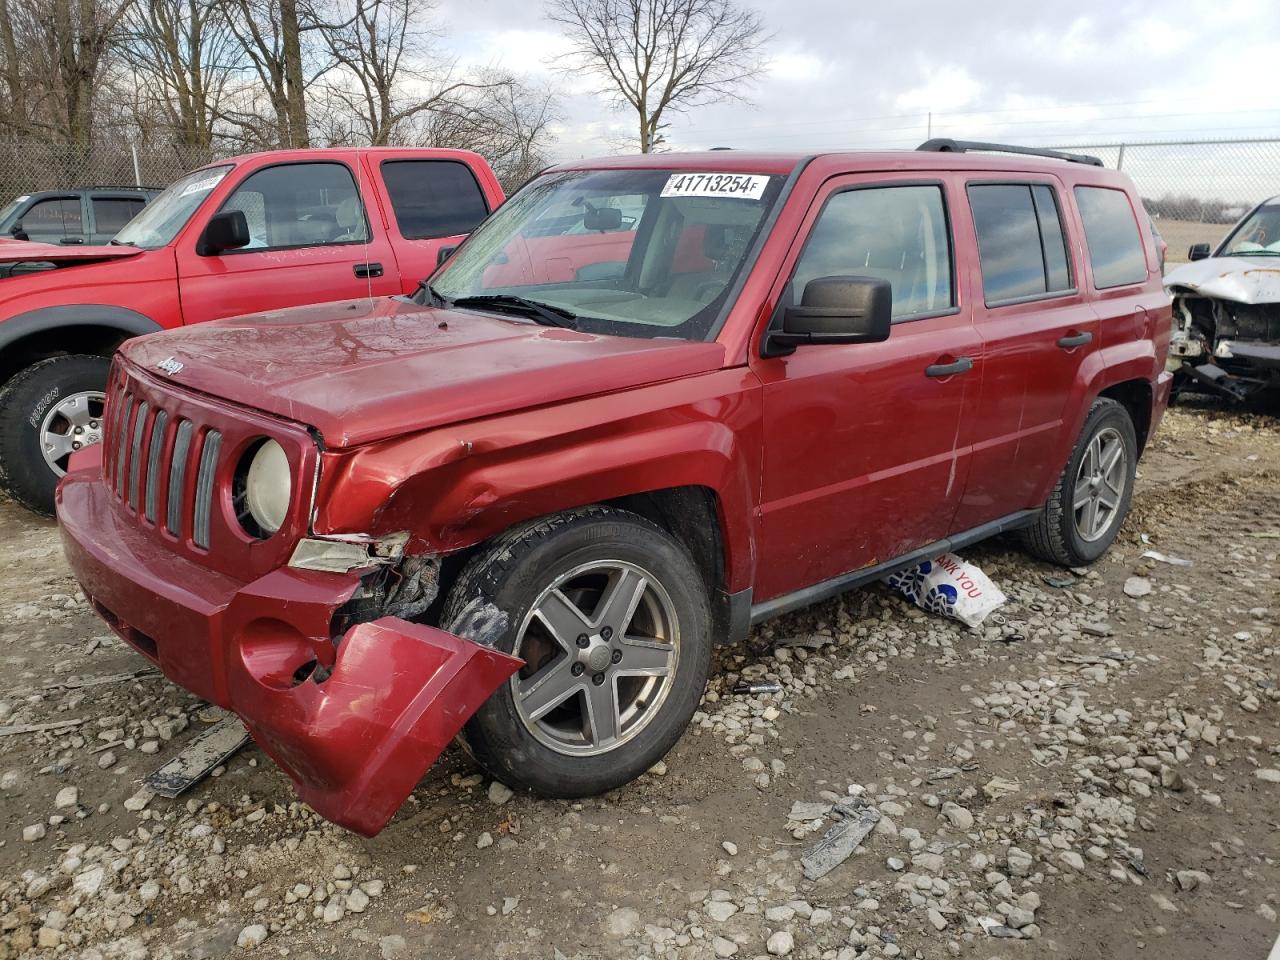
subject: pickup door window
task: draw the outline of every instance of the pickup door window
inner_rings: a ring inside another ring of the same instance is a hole
[[[362,297],[388,292],[386,274],[395,270],[386,238],[373,242],[370,223],[350,165],[341,160],[279,164],[261,168],[243,178],[218,211],[238,210],[245,215],[251,240],[246,247],[208,256],[197,253],[197,237],[190,237],[190,246],[180,251],[180,276],[184,322],[188,323],[297,305]]]
[[[764,385],[765,436],[760,557],[755,599],[763,601],[854,570],[884,562],[946,536],[964,483],[965,462],[955,443],[964,409],[976,401],[980,368],[977,336],[956,296],[946,186],[942,183],[886,183],[855,176],[836,180],[820,193],[801,233],[802,251],[786,271],[776,299],[783,305],[800,300],[803,283],[826,275],[868,276],[889,281],[893,291],[895,325],[888,341],[870,344],[801,346],[789,356],[757,359],[753,364]],[[973,363],[969,371],[930,376],[926,368],[965,358]]]
[[[1077,288],[1078,267],[1072,263],[1064,210],[1056,182],[972,182],[966,188],[979,259],[982,293],[975,306],[974,323],[984,342],[983,396],[977,415],[966,422],[961,441],[974,449],[968,484],[956,520],[959,529],[970,528],[1042,502],[1050,484],[1063,467],[1064,416],[1083,358],[1096,348],[1097,320]]]

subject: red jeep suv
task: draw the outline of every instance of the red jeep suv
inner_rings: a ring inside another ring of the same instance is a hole
[[[1170,312],[1147,219],[1130,181],[1091,158],[935,140],[916,152],[777,155],[726,152],[571,162],[536,177],[478,228],[417,294],[285,310],[141,337],[122,346],[109,379],[105,443],[77,456],[57,495],[65,549],[85,593],[108,623],[174,681],[235,712],[320,814],[367,835],[379,830],[458,731],[481,764],[504,782],[556,797],[599,793],[632,780],[672,748],[701,699],[713,642],[740,640],[754,624],[1002,531],[1019,531],[1032,553],[1058,564],[1088,564],[1108,549],[1129,507],[1136,462],[1167,404]]]

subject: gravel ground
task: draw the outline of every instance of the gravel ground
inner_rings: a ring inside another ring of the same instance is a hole
[[[219,714],[154,674],[91,614],[66,571],[53,526],[0,503],[0,664],[0,957],[158,958],[239,956],[496,958],[939,957],[1264,957],[1280,932],[1280,686],[1280,589],[1280,422],[1267,415],[1228,413],[1206,406],[1172,410],[1142,465],[1133,513],[1113,551],[1093,568],[1068,573],[1028,559],[1005,539],[965,551],[1010,597],[977,632],[923,613],[875,586],[758,629],[746,649],[727,651],[694,725],[669,758],[635,784],[606,797],[576,803],[534,800],[487,781],[460,750],[445,755],[383,834],[368,841],[330,826],[293,799],[284,776],[252,745],[179,801],[146,796],[138,782]],[[806,880],[799,858],[842,814],[876,823],[854,854],[820,880]],[[781,680],[780,695],[738,698],[729,692],[741,678]],[[1141,558],[1147,548],[1195,561],[1189,568]],[[5,735],[12,726],[53,723],[60,728]]]

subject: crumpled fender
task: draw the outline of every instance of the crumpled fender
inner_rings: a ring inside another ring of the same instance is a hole
[[[252,656],[243,656],[228,677],[232,702],[240,707],[251,702],[261,708],[239,713],[257,743],[285,772],[295,785],[298,796],[329,821],[370,837],[382,830],[428,769],[478,707],[523,664],[522,660],[438,629],[387,617],[351,628],[340,643],[331,674],[319,682],[311,678],[284,688],[275,663],[262,670]]]

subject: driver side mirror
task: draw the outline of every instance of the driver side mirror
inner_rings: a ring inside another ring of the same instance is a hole
[[[9,231],[12,237],[17,240],[26,241],[30,239],[23,226],[21,220],[14,222]]]
[[[1209,258],[1211,254],[1211,248],[1209,243],[1195,243],[1189,249],[1187,258],[1191,261],[1196,261]]]
[[[221,211],[211,217],[198,244],[197,252],[204,256],[216,255],[228,250],[243,248],[250,243],[251,237],[244,212],[239,210]]]
[[[886,341],[890,336],[892,311],[892,288],[889,280],[852,276],[834,276],[814,279],[805,286],[799,305],[784,308],[781,329],[768,331],[762,350],[764,357],[789,354],[796,346],[812,344],[848,344]]]

